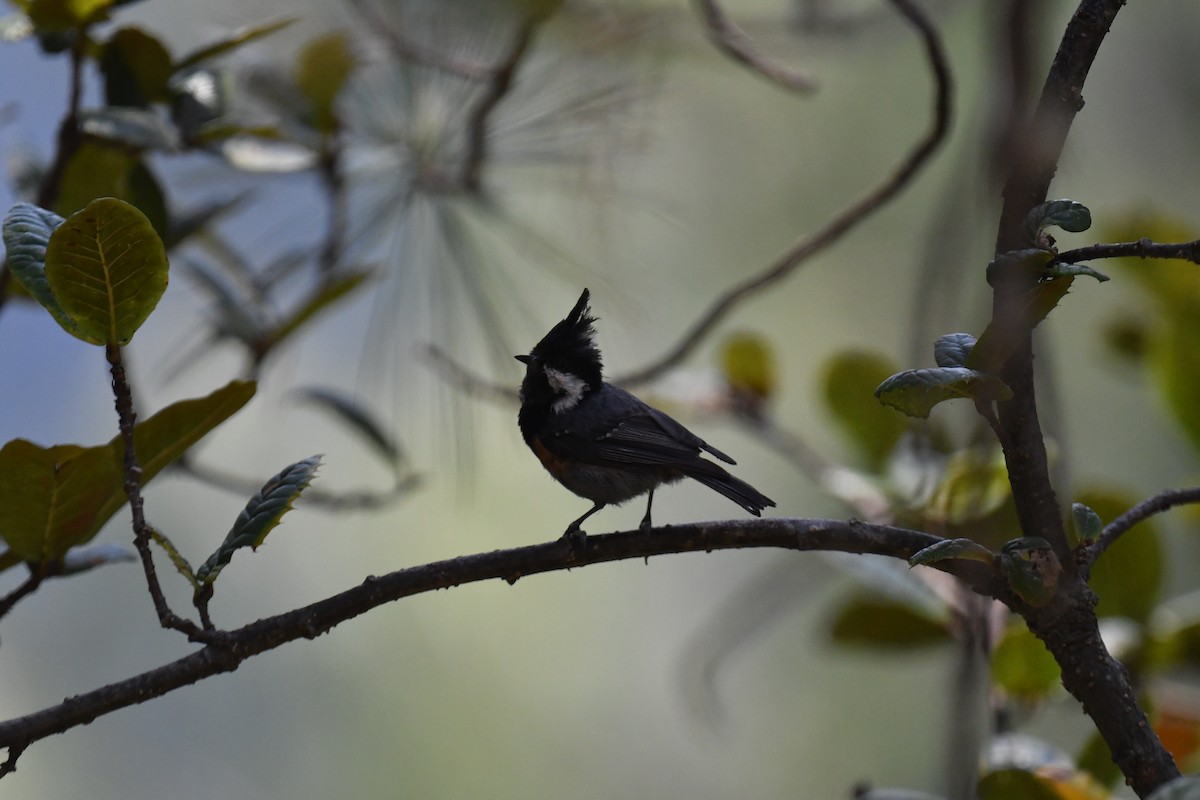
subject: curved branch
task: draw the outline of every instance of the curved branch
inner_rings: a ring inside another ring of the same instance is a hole
[[[692,326],[675,346],[657,361],[614,381],[626,385],[644,382],[659,376],[689,355],[704,337],[743,300],[769,287],[789,275],[801,264],[836,241],[905,188],[946,137],[950,125],[952,88],[949,68],[939,34],[922,12],[909,0],[889,0],[921,36],[935,84],[935,96],[931,127],[889,177],[832,220],[821,230],[796,242],[761,273],[733,286],[720,296]]]
[[[10,761],[31,743],[88,723],[107,713],[146,701],[214,675],[235,670],[244,660],[298,639],[312,639],[373,608],[409,596],[486,580],[502,579],[511,584],[525,576],[607,562],[675,553],[758,547],[772,547],[799,550],[829,550],[905,558],[941,540],[937,536],[913,530],[858,522],[815,519],[755,519],[692,524],[588,537],[578,545],[564,539],[538,545],[471,555],[405,569],[378,577],[369,577],[361,584],[308,606],[257,621],[232,631],[206,634],[207,646],[173,662],[132,677],[68,699],[58,705],[0,723],[0,747],[8,748]],[[985,564],[968,561],[944,561],[935,565],[964,579],[979,592],[989,593],[993,587],[993,575]]]
[[[1200,486],[1190,488],[1165,490],[1138,503],[1108,524],[1091,544],[1085,550],[1086,563],[1093,563],[1121,536],[1141,521],[1180,505],[1200,503]]]
[[[815,90],[816,84],[809,76],[789,69],[759,55],[754,49],[749,38],[718,5],[716,0],[695,0],[695,4],[704,23],[710,42],[729,57],[785,89],[800,94],[808,94]]]

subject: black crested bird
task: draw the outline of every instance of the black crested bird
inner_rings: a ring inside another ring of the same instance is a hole
[[[650,528],[654,489],[688,476],[727,497],[755,516],[776,503],[714,463],[699,457],[702,450],[727,463],[736,464],[732,458],[708,444],[666,414],[647,405],[624,390],[603,381],[601,354],[593,342],[595,318],[589,314],[589,290],[585,289],[569,315],[550,330],[528,355],[515,356],[527,366],[521,386],[518,422],[524,440],[554,478],[572,492],[595,503],[589,511],[569,525],[563,536],[582,536],[581,523],[606,505],[619,504],[645,493],[650,494],[641,528]]]

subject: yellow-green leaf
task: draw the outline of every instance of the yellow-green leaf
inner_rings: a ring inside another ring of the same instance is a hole
[[[870,470],[880,471],[908,426],[908,422],[881,405],[874,397],[874,389],[896,371],[892,361],[876,353],[861,351],[846,351],[836,355],[825,364],[822,371],[822,389],[826,407],[842,433],[864,457]]]
[[[59,561],[70,548],[88,542],[127,500],[124,490],[123,445],[120,435],[104,445],[85,448],[74,445],[58,445],[47,448],[17,438],[0,449],[0,537],[20,560],[36,563]],[[234,382],[205,397],[172,404],[135,427],[135,445],[143,470],[143,486],[199,439],[243,406],[254,393],[254,383]]]
[[[168,263],[162,241],[145,215],[126,202],[113,198],[100,198],[69,217],[51,236],[46,255],[46,280],[59,305],[77,324],[77,337],[94,344],[126,344],[156,305],[167,285]]]
[[[1020,699],[1030,701],[1044,698],[1060,684],[1061,674],[1057,663],[1041,641],[1034,636],[1022,622],[1018,621],[1011,624],[992,653],[992,679],[1010,695]]]
[[[1099,598],[1095,613],[1100,616],[1123,616],[1145,623],[1161,598],[1165,567],[1165,559],[1159,534],[1153,520],[1143,520],[1121,536],[1091,567],[1089,583]],[[1126,492],[1092,488],[1080,493],[1078,500],[1090,508],[1102,520],[1111,521],[1135,504],[1135,498]]]
[[[295,68],[295,82],[311,105],[312,125],[322,133],[332,133],[339,127],[335,109],[336,98],[355,68],[357,60],[345,31],[335,31],[316,38],[307,43],[299,52]]]

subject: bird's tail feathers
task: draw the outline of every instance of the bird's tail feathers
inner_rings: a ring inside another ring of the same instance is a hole
[[[695,469],[687,471],[688,476],[725,496],[753,515],[760,516],[763,509],[767,507],[774,507],[776,503],[745,482],[735,477],[717,465],[704,461],[705,469]]]

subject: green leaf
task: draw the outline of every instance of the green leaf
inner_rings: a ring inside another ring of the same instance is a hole
[[[990,548],[998,548],[1019,533],[1020,529],[1005,461],[1000,451],[971,448],[955,452],[946,463],[941,479],[920,511],[922,527],[937,529],[945,536],[967,538]]]
[[[769,398],[774,394],[778,382],[776,359],[772,347],[761,335],[750,333],[738,333],[722,341],[720,352],[721,371],[727,383],[736,393],[752,402]]]
[[[168,262],[161,240],[147,218],[132,205],[114,198],[101,198],[70,217],[52,234],[46,253],[46,279],[51,291],[63,309],[75,321],[78,331],[68,331],[93,344],[126,344],[157,304],[167,285]]]
[[[1112,788],[1123,775],[1113,760],[1110,748],[1098,732],[1093,732],[1085,743],[1076,761],[1078,768],[1088,773],[1102,786],[1106,788]]]
[[[107,19],[109,10],[114,4],[113,0],[30,0],[24,10],[28,13],[38,33],[50,33],[76,30]]]
[[[1116,540],[1092,566],[1088,583],[1100,599],[1096,609],[1097,616],[1122,616],[1141,622],[1148,620],[1161,598],[1166,566],[1161,537],[1153,520],[1143,520]],[[1079,501],[1094,510],[1097,520],[1114,519],[1135,504],[1135,497],[1120,491],[1092,488],[1079,493]],[[1077,522],[1076,536],[1081,535]]]
[[[334,416],[357,433],[383,457],[385,461],[394,467],[404,458],[400,448],[393,438],[383,428],[370,412],[354,399],[332,389],[316,387],[310,387],[296,392],[300,397],[334,414]]]
[[[311,106],[311,124],[321,133],[333,133],[339,126],[335,106],[336,98],[355,68],[356,62],[354,51],[345,31],[334,31],[309,41],[299,52],[295,68],[295,82]]]
[[[1054,226],[1070,232],[1082,232],[1091,227],[1092,221],[1090,211],[1086,206],[1068,199],[1061,199],[1046,202],[1036,206],[1029,211],[1024,224],[1027,237],[1031,243],[1037,243],[1043,230],[1048,227]]]
[[[100,67],[105,79],[106,106],[143,107],[155,102],[164,102],[167,98],[167,85],[172,73],[171,55],[161,41],[137,27],[122,27],[114,32],[106,42],[100,60]]]
[[[962,398],[990,401],[1008,400],[1013,396],[1010,388],[994,375],[963,367],[939,367],[931,369],[908,370],[892,376],[879,385],[874,394],[880,402],[913,417],[927,418],[933,407],[943,401]]]
[[[86,139],[67,163],[59,187],[59,197],[55,210],[66,216],[82,209],[98,197],[114,197],[133,204],[147,216],[161,236],[168,226],[168,215],[164,197],[156,179],[137,154],[127,148],[98,140]]]
[[[986,547],[972,540],[964,538],[957,538],[944,540],[919,551],[909,558],[909,566],[928,565],[941,561],[952,559],[960,559],[973,560],[991,563],[997,558],[996,554]]]
[[[44,448],[22,439],[15,439],[0,447],[0,533],[9,549],[24,561],[35,564],[57,562],[72,547],[89,541],[98,530],[93,510],[101,505],[111,490],[105,471],[109,454],[105,448],[85,449],[71,444]]]
[[[195,573],[186,559],[178,550],[170,539],[155,529],[151,529],[150,534],[151,540],[164,550],[175,569],[192,585],[194,591],[201,590],[201,585],[196,577]]]
[[[1015,592],[1030,605],[1042,606],[1055,594],[1062,572],[1062,567],[1049,542],[1039,537],[1021,537],[1006,543],[1001,550],[1000,567]]]
[[[976,343],[975,337],[967,333],[954,333],[941,336],[935,343],[934,350],[935,361],[941,367],[965,367],[970,353]]]
[[[1072,507],[1072,516],[1075,542],[1095,540],[1103,529],[1103,524],[1100,517],[1092,508],[1081,502],[1075,502]]]
[[[996,286],[1002,281],[1018,281],[1026,285],[1033,285],[1044,276],[1046,267],[1057,256],[1054,251],[1044,248],[1028,248],[1000,253],[986,267],[986,280],[990,286]]]
[[[1074,277],[1084,275],[1094,278],[1100,282],[1105,282],[1109,280],[1108,276],[1087,265],[1061,262],[1054,262],[1046,271],[1047,277],[1052,278]]]
[[[10,441],[0,449],[0,535],[13,553],[28,563],[57,562],[73,547],[89,542],[109,519],[128,501],[124,491],[123,442],[119,435],[105,445],[85,448],[74,445],[58,445],[46,448],[21,439]],[[135,447],[142,469],[143,486],[203,436],[243,406],[254,395],[254,383],[236,381],[206,397],[177,402],[135,426]]]
[[[1059,793],[1048,779],[1024,770],[1012,768],[989,772],[981,778],[976,787],[978,800],[1067,800],[1067,796]]]
[[[892,649],[910,649],[952,641],[947,619],[937,619],[921,612],[912,605],[873,595],[860,595],[852,598],[834,613],[830,632],[834,641],[843,645],[878,647]]]
[[[1200,776],[1192,775],[1186,775],[1175,779],[1160,787],[1149,795],[1147,800],[1200,800]]]
[[[869,470],[879,473],[908,427],[907,421],[882,407],[872,396],[875,387],[896,371],[893,363],[883,355],[862,351],[846,351],[836,355],[824,364],[822,371],[821,383],[826,409],[832,416],[838,429],[863,457]]]
[[[203,62],[236,49],[247,43],[272,34],[296,21],[299,17],[287,17],[276,21],[244,27],[234,31],[224,38],[203,47],[186,56],[174,65],[176,73],[182,72]]]
[[[76,323],[60,306],[46,280],[45,271],[46,250],[52,234],[65,221],[59,215],[28,203],[18,203],[10,209],[3,222],[3,235],[9,267],[13,275],[29,295],[50,312],[56,321],[68,332],[78,336]]]
[[[238,517],[221,546],[196,571],[197,580],[202,584],[211,584],[229,561],[236,550],[245,547],[257,549],[312,480],[319,465],[321,457],[317,455],[292,464],[268,481],[256,495],[252,497]]]
[[[1061,677],[1059,666],[1041,641],[1034,636],[1021,621],[1011,623],[991,654],[992,680],[1012,697],[1025,701],[1034,701],[1044,699],[1060,685]]]

